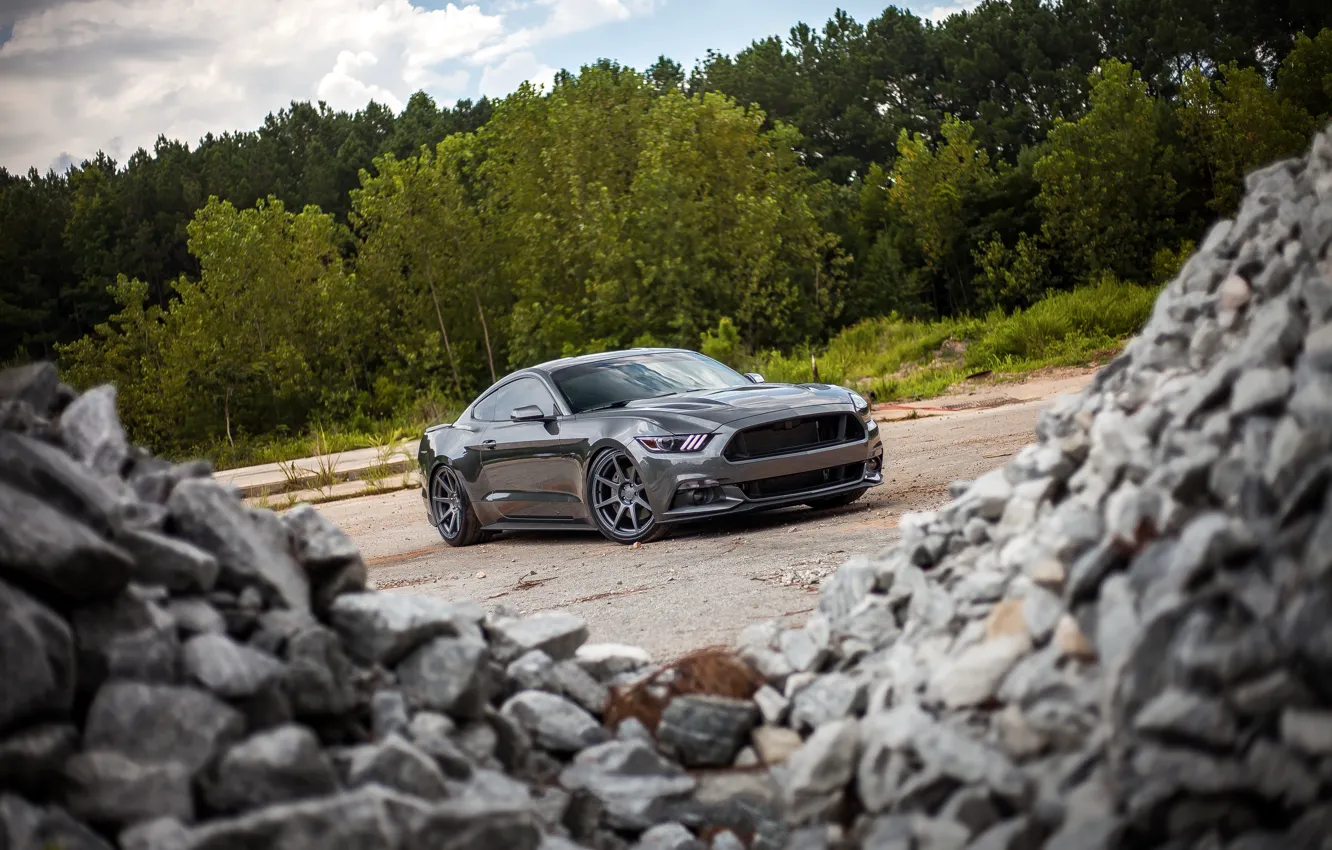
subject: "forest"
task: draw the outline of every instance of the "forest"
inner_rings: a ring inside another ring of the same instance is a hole
[[[840,12],[820,27],[800,23],[729,56],[710,52],[689,70],[666,56],[641,71],[604,59],[558,76],[550,92],[526,86],[505,99],[441,106],[418,92],[400,114],[372,102],[354,115],[296,101],[256,129],[185,141],[164,138],[120,164],[100,155],[64,172],[0,173],[0,362],[56,357],[67,380],[81,387],[113,380],[132,438],[166,454],[247,446],[306,432],[314,423],[361,429],[438,415],[514,368],[560,356],[632,345],[670,344],[718,352],[734,363],[820,349],[873,327],[923,321],[937,327],[1029,312],[1063,293],[1089,291],[1107,305],[1170,278],[1212,219],[1234,212],[1246,172],[1301,150],[1332,115],[1332,4],[1318,0],[987,0],[937,24],[894,6],[865,23]]]

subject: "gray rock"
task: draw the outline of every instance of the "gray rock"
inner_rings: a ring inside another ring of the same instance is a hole
[[[19,797],[0,793],[0,840],[11,850],[48,850],[53,847],[62,850],[112,850],[111,845],[87,827],[74,819],[68,812],[56,806],[37,807]]]
[[[603,806],[605,822],[614,829],[643,830],[670,819],[670,815],[696,787],[696,782],[678,766],[666,760],[648,745],[634,741],[611,741],[583,750],[560,775],[560,786],[571,792],[587,792]]]
[[[791,703],[777,690],[769,685],[764,685],[754,694],[754,701],[759,710],[764,722],[776,725],[785,722]]]
[[[742,839],[733,832],[729,830],[722,830],[713,836],[710,846],[713,850],[747,850],[746,846]]]
[[[292,557],[282,541],[274,540],[272,534],[265,532],[239,501],[221,485],[209,479],[191,479],[180,482],[173,490],[167,505],[173,519],[183,538],[210,553],[217,559],[220,568],[219,581],[222,586],[237,589],[257,585],[288,608],[298,611],[308,611],[310,607],[310,588],[306,575]]]
[[[118,837],[121,850],[177,850],[188,847],[189,831],[184,824],[172,817],[163,817],[137,823],[121,831]]]
[[[277,680],[283,673],[283,665],[270,655],[237,643],[225,635],[205,634],[190,639],[183,647],[182,655],[184,670],[192,681],[226,699],[237,699],[251,697]]]
[[[466,752],[453,738],[456,728],[452,720],[445,715],[429,712],[418,712],[412,717],[407,729],[407,736],[421,751],[433,758],[447,778],[463,781],[471,777],[473,770],[472,760],[483,763],[494,748],[494,743],[481,755]],[[481,726],[487,730],[491,727]]]
[[[404,658],[397,666],[396,672],[404,694],[412,706],[447,713],[459,718],[479,717],[489,700],[490,688],[487,647],[469,638],[436,637],[421,645]]]
[[[102,385],[86,391],[71,403],[61,414],[60,427],[62,442],[71,455],[83,462],[98,475],[106,477],[118,476],[128,453],[128,441],[116,410],[116,389],[110,385]]]
[[[352,563],[362,562],[361,554],[349,537],[339,528],[325,517],[313,505],[301,504],[282,515],[282,521],[290,537],[292,550],[298,562],[313,576],[323,575]]]
[[[828,647],[815,639],[807,629],[783,631],[779,639],[780,650],[792,670],[799,672],[817,672],[822,666],[828,655]]]
[[[969,648],[931,678],[930,685],[947,707],[956,708],[978,705],[993,697],[1003,679],[1018,661],[1031,650],[1031,639],[1025,634],[993,638]]]
[[[0,399],[27,402],[40,416],[49,417],[59,395],[60,385],[58,370],[54,363],[47,361],[40,361],[0,370]]]
[[[167,611],[175,623],[181,637],[186,638],[201,634],[223,634],[226,630],[226,623],[219,611],[201,597],[178,597],[168,600]]]
[[[1221,701],[1204,697],[1172,686],[1146,704],[1134,719],[1134,728],[1139,732],[1167,737],[1188,739],[1205,745],[1226,746],[1233,744],[1238,732],[1238,725],[1234,716]]]
[[[598,681],[606,682],[615,677],[648,667],[651,663],[651,656],[641,648],[626,645],[605,643],[580,644],[574,655],[574,660]]]
[[[24,518],[22,522],[0,522],[0,578],[8,577],[34,583],[66,598],[83,601],[111,596],[123,589],[128,581],[132,563],[128,554],[99,535],[86,525],[52,508],[39,499],[0,481],[0,516]]]
[[[356,671],[343,652],[341,643],[332,631],[321,626],[310,626],[299,631],[287,640],[285,650],[287,664],[286,687],[293,709],[298,717],[324,717],[341,715],[353,709],[360,700],[352,679]]]
[[[0,655],[0,681],[5,684],[0,690],[0,731],[8,730],[21,723],[44,717],[58,718],[67,714],[73,705],[76,672],[73,637],[67,624],[47,607],[17,588],[0,580],[0,646],[5,649]]]
[[[635,850],[704,850],[707,846],[681,824],[676,822],[667,822],[651,827],[645,831],[634,846]]]
[[[406,700],[401,691],[396,689],[383,688],[374,692],[371,698],[371,721],[372,735],[375,740],[382,740],[392,734],[406,734],[410,719]]]
[[[0,788],[11,789],[35,799],[45,798],[60,779],[65,762],[78,746],[79,732],[73,725],[60,723],[31,726],[0,740]]]
[[[394,665],[419,646],[435,637],[456,637],[469,633],[469,628],[481,619],[482,611],[473,603],[456,603],[430,597],[410,596],[388,593],[367,592],[341,595],[330,606],[328,617],[330,625],[340,634],[349,651],[361,662]]]
[[[562,612],[548,611],[521,618],[502,618],[492,623],[487,627],[492,640],[492,651],[498,661],[506,662],[532,650],[540,649],[557,662],[573,658],[577,650],[586,642],[588,633],[585,621],[578,617]]]
[[[553,665],[550,675],[550,683],[553,688],[567,696],[594,716],[601,716],[605,710],[609,697],[609,689],[597,680],[574,660],[564,660]]]
[[[804,822],[817,815],[842,794],[844,788],[854,775],[860,744],[860,731],[858,722],[854,718],[832,722],[819,727],[788,761],[783,796],[788,818],[795,823]]]
[[[819,603],[819,610],[830,622],[837,623],[850,613],[874,588],[878,581],[878,571],[874,564],[862,559],[851,561],[841,566],[823,585]],[[781,632],[780,638],[789,632]]]
[[[66,766],[65,804],[74,815],[86,821],[118,828],[140,821],[161,817],[171,817],[186,823],[194,819],[194,804],[191,789],[191,770],[182,764],[174,761],[141,764],[117,752],[91,750],[74,755]]]
[[[135,761],[147,763],[177,761],[193,773],[204,767],[218,750],[241,737],[245,724],[243,716],[236,710],[203,691],[192,688],[111,680],[99,690],[89,709],[84,735],[84,744],[87,749],[116,751]]]
[[[1038,586],[1033,586],[1024,594],[1022,610],[1028,634],[1035,643],[1044,643],[1049,640],[1064,610],[1060,599],[1052,593]]]
[[[1260,367],[1245,371],[1236,382],[1231,394],[1230,411],[1233,416],[1248,415],[1268,408],[1286,399],[1292,387],[1293,379],[1290,370],[1284,367],[1274,368],[1264,368]]]
[[[505,670],[506,677],[519,689],[541,690],[550,688],[551,672],[555,662],[541,650],[532,650],[509,663]]]
[[[175,593],[206,593],[213,589],[220,570],[216,557],[184,541],[146,530],[131,530],[119,536],[118,541],[134,559],[131,575],[132,580],[145,584],[160,585]]]
[[[98,534],[110,536],[118,530],[122,516],[127,508],[125,495],[107,482],[89,473],[84,466],[53,445],[9,431],[0,431],[0,479],[85,524]]]
[[[222,754],[204,787],[204,798],[210,808],[217,812],[232,813],[334,793],[337,789],[337,778],[332,765],[321,750],[319,741],[308,729],[295,725],[284,725],[254,735],[230,747]]]
[[[790,722],[793,727],[799,729],[816,729],[826,724],[841,720],[864,710],[867,698],[867,682],[863,678],[843,673],[830,673],[815,680],[793,697]]]
[[[1280,724],[1281,739],[1289,746],[1300,752],[1317,757],[1324,757],[1332,755],[1332,711],[1295,708],[1287,708],[1281,713]]]
[[[376,783],[426,800],[439,800],[449,796],[444,774],[431,758],[400,736],[394,735],[381,742],[355,747],[348,753],[347,782],[352,788]]]
[[[610,735],[590,714],[572,702],[560,696],[541,691],[522,691],[508,699],[499,711],[531,735],[537,745],[557,753],[571,753],[606,741]]]
[[[130,589],[111,599],[86,606],[75,611],[71,618],[77,645],[80,691],[90,693],[109,677],[172,684],[179,679],[181,648],[174,619],[153,601]]]
[[[752,701],[705,695],[676,696],[669,702],[657,730],[657,738],[667,753],[675,755],[685,766],[718,766],[730,764],[744,745],[759,716],[758,709]]]

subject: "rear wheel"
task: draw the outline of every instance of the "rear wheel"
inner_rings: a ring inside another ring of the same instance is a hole
[[[812,500],[806,503],[808,507],[817,510],[829,509],[843,507],[851,504],[859,500],[866,493],[865,488],[848,493],[840,494],[836,496],[820,499]]]
[[[661,539],[670,530],[657,522],[653,511],[647,500],[642,476],[630,457],[623,450],[613,449],[598,455],[590,466],[587,489],[590,510],[599,531],[610,540],[623,544],[646,543]]]
[[[445,466],[439,466],[432,475],[430,486],[431,511],[441,536],[448,545],[455,547],[471,546],[483,539],[483,533],[461,481],[454,470]]]

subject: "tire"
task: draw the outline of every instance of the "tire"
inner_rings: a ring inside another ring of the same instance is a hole
[[[643,481],[641,473],[626,452],[620,449],[609,449],[595,456],[588,467],[586,486],[589,511],[599,532],[610,541],[626,545],[651,542],[664,538],[669,532],[669,527],[657,523],[651,507],[643,493]]]
[[[816,510],[823,510],[843,507],[860,500],[867,491],[865,488],[851,492],[840,494],[836,496],[811,501],[806,503],[809,508]]]
[[[430,480],[430,508],[438,531],[448,545],[454,547],[466,547],[481,541],[484,535],[461,480],[451,468],[442,465],[435,468]]]

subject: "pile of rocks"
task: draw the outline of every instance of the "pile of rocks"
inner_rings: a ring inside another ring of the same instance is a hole
[[[75,395],[48,363],[0,372],[0,848],[7,850],[229,850],[240,847],[327,850],[601,847],[704,847],[681,822],[714,835],[714,847],[758,835],[753,846],[780,847],[786,829],[771,810],[737,801],[724,785],[700,795],[700,781],[660,753],[652,734],[635,722],[618,723],[618,736],[601,723],[611,687],[652,671],[646,653],[633,647],[591,644],[581,619],[553,611],[521,619],[471,603],[366,591],[366,566],[351,541],[309,505],[282,514],[249,508],[202,463],[170,464],[127,444],[110,386]],[[753,722],[737,726],[706,704],[673,706],[661,738],[697,764],[730,764]]]
[[[799,630],[753,627],[741,637],[741,651],[769,681],[756,697],[766,723],[808,736],[788,762],[775,770],[797,846],[901,848],[1296,848],[1332,846],[1332,244],[1332,135],[1317,136],[1308,155],[1251,173],[1238,215],[1215,225],[1179,276],[1164,290],[1143,333],[1081,393],[1042,413],[1035,442],[1001,469],[955,487],[941,510],[904,517],[901,543],[880,557],[849,562],[825,585],[817,613]]]

